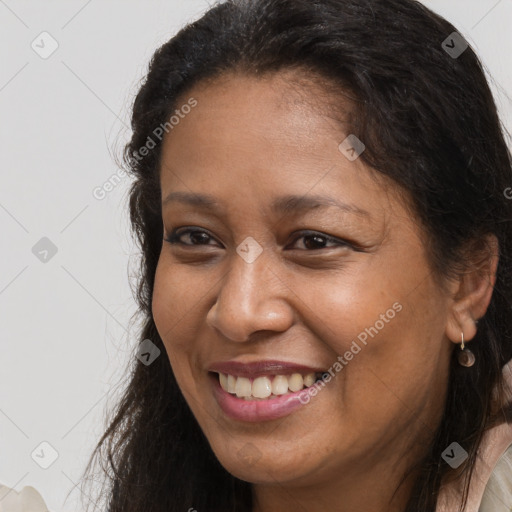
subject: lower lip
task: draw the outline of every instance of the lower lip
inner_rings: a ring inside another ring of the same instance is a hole
[[[214,394],[219,405],[225,414],[231,418],[242,421],[251,422],[269,421],[286,416],[302,406],[307,405],[311,398],[309,388],[277,397],[263,400],[245,400],[229,393],[222,388],[219,381],[218,374],[214,373],[211,376]]]

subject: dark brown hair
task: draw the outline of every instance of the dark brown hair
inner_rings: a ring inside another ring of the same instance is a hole
[[[456,29],[449,23],[414,0],[228,0],[209,9],[199,20],[188,25],[155,52],[133,106],[132,137],[124,152],[125,163],[134,180],[130,193],[130,217],[142,254],[136,295],[142,321],[137,343],[149,338],[163,353],[148,367],[134,357],[127,386],[89,463],[97,456],[105,473],[104,500],[107,512],[182,512],[194,508],[201,512],[250,512],[252,505],[251,485],[232,476],[219,464],[180,391],[152,317],[151,304],[156,267],[163,239],[159,175],[161,143],[153,130],[165,123],[194,84],[232,72],[253,76],[293,69],[307,76],[317,76],[354,98],[357,135],[365,142],[364,162],[406,190],[427,237],[432,267],[440,277],[463,271],[467,247],[493,233],[499,241],[499,261],[496,284],[487,314],[479,320],[477,335],[470,343],[477,360],[473,368],[461,368],[453,357],[444,414],[424,459],[418,462],[419,476],[405,512],[434,512],[441,479],[452,470],[441,458],[441,452],[455,440],[470,454],[463,467],[467,484],[484,430],[491,424],[492,390],[501,390],[503,365],[512,358],[512,203],[503,193],[512,184],[511,161],[496,107],[479,59],[470,47],[455,59],[441,45]],[[151,139],[154,147],[143,158],[138,151]]]

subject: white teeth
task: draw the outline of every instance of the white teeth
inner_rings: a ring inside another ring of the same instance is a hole
[[[306,374],[304,377],[299,373],[295,373],[291,375],[262,376],[256,378],[252,381],[248,378],[219,373],[219,381],[223,390],[238,397],[248,400],[273,398],[277,396],[284,395],[290,392],[296,392],[301,390],[305,387],[311,387],[316,381],[317,374],[313,373]]]
[[[233,375],[228,375],[227,381],[227,385],[228,389],[227,390],[228,392],[233,394],[235,393],[236,385],[236,377],[232,376]]]
[[[288,379],[288,386],[290,390],[290,391],[295,392],[300,390],[303,389],[304,384],[302,375],[301,375],[297,373],[293,373]]]
[[[250,397],[252,393],[252,387],[251,382],[248,378],[242,377],[238,377],[236,380],[235,392],[237,396],[237,397],[241,398],[242,397]]]
[[[311,387],[314,383],[316,379],[316,377],[314,373],[309,373],[311,374],[307,374],[304,378],[304,385],[307,387]]]
[[[282,395],[288,392],[288,380],[286,376],[280,375],[276,375],[278,376],[275,376],[272,382],[272,393],[275,395]]]
[[[228,376],[224,374],[220,373],[219,376],[220,384],[224,391],[228,391]]]
[[[252,384],[252,396],[256,398],[267,398],[271,395],[272,391],[272,385],[270,380],[267,376],[263,376],[255,379]]]

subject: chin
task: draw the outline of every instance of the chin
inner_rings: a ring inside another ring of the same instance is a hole
[[[292,450],[281,449],[275,442],[267,441],[251,441],[250,439],[236,442],[232,438],[226,443],[222,443],[222,449],[217,449],[213,446],[215,454],[222,466],[231,474],[237,478],[255,484],[270,484],[283,483],[295,481],[304,483],[312,474],[317,472],[318,465],[311,458],[310,451],[298,454],[297,449],[300,445],[296,443]]]

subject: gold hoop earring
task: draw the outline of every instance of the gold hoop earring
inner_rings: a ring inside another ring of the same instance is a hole
[[[461,334],[461,342],[460,346],[461,350],[458,353],[457,358],[458,356],[458,361],[460,365],[466,367],[470,367],[474,365],[475,361],[475,356],[472,351],[465,347],[464,342],[464,336],[462,331]]]

